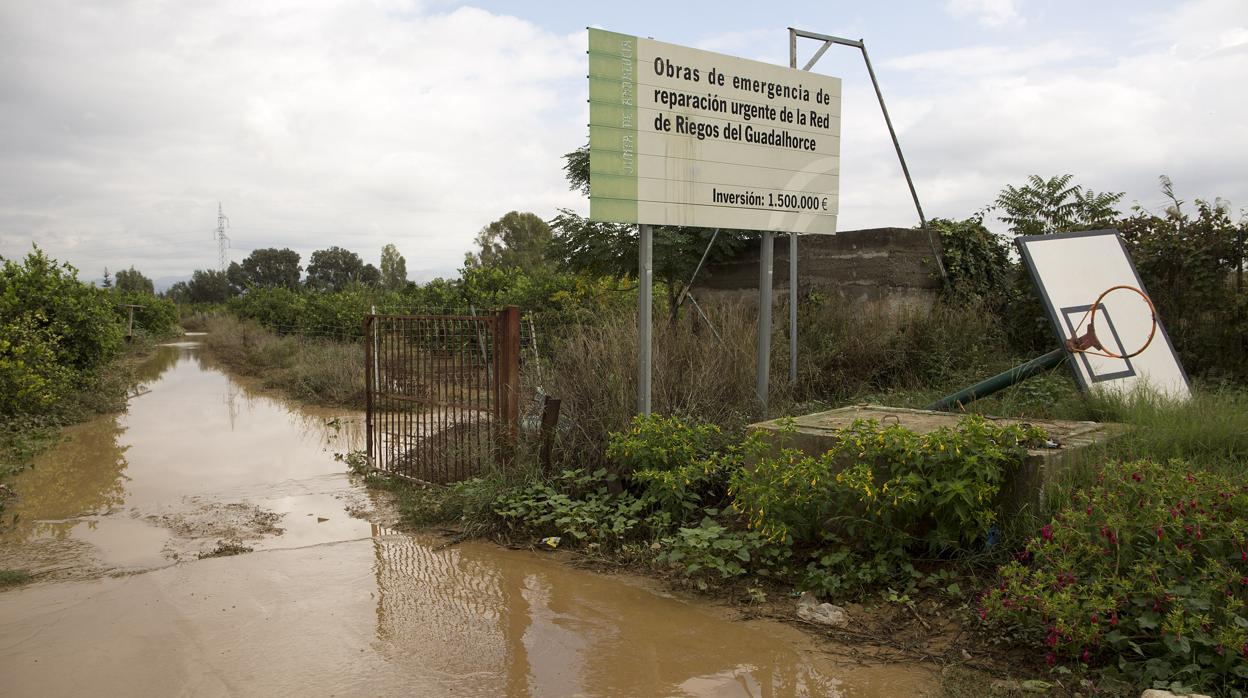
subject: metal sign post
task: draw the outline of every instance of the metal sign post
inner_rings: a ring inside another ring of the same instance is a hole
[[[651,414],[652,349],[653,271],[653,229],[651,225],[643,224],[638,226],[639,230],[638,309],[638,354],[639,360],[637,410],[639,414],[647,416]]]
[[[767,414],[769,385],[769,376],[772,300],[772,283],[774,256],[774,232],[764,232],[761,237],[760,246],[759,306],[758,321],[757,363],[756,372],[758,397],[764,418]]]

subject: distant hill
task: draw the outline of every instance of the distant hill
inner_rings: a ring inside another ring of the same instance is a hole
[[[166,292],[173,284],[180,282],[189,282],[191,278],[190,274],[182,276],[166,276],[157,278],[152,281],[156,292],[161,293]]]

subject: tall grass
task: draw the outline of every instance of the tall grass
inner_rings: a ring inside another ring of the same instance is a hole
[[[1248,392],[1242,388],[1217,388],[1202,390],[1198,387],[1189,401],[1168,400],[1153,394],[1137,394],[1129,398],[1105,394],[1088,397],[1092,416],[1100,421],[1120,422],[1131,426],[1130,432],[1113,444],[1112,456],[1126,459],[1145,458],[1156,460],[1182,459],[1202,468],[1239,473],[1248,461]]]
[[[755,391],[755,337],[754,314],[742,304],[727,304],[707,310],[719,336],[696,314],[684,314],[674,322],[656,321],[654,328],[652,407],[656,413],[681,415],[738,429],[761,415]],[[548,391],[561,399],[565,423],[564,450],[595,460],[602,458],[609,432],[625,430],[636,412],[638,378],[637,323],[633,313],[613,313],[597,323],[569,327],[555,341],[551,361],[551,385]],[[778,392],[783,400],[788,386],[780,384]]]
[[[361,342],[347,342],[289,335],[280,337],[251,320],[241,320],[230,315],[221,314],[203,317],[198,324],[207,333],[202,342],[213,357],[240,373],[261,378],[265,386],[282,390],[297,399],[312,403],[363,408],[365,403],[364,380],[364,354]]]
[[[975,308],[958,309],[940,305],[930,310],[893,311],[881,306],[849,304],[811,297],[799,306],[799,370],[796,382],[788,379],[788,328],[778,320],[772,339],[769,414],[763,415],[756,391],[757,314],[751,303],[729,302],[704,306],[712,326],[690,310],[674,322],[655,323],[652,409],[661,414],[675,414],[714,423],[731,431],[759,419],[875,399],[887,402],[901,395],[908,398],[907,405],[921,406],[941,395],[1016,364],[992,318]],[[617,313],[595,324],[570,327],[555,339],[548,392],[561,398],[569,430],[564,445],[590,459],[603,452],[608,433],[625,429],[636,410],[637,378],[637,325],[634,313]]]

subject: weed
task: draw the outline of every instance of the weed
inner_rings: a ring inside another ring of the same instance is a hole
[[[198,559],[205,559],[219,557],[225,557],[238,555],[252,552],[254,549],[244,545],[238,540],[219,540],[215,548],[209,551],[202,552],[198,554]]]
[[[25,570],[0,569],[0,588],[3,588],[25,584],[32,579],[32,574]]]

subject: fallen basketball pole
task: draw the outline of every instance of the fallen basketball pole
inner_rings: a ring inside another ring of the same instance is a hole
[[[1034,376],[1051,370],[1062,364],[1066,357],[1066,349],[1059,348],[945,397],[924,407],[928,410],[943,411],[953,410],[1017,384]]]

